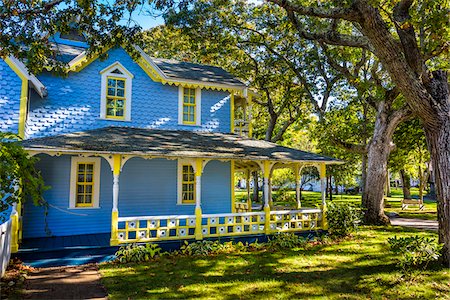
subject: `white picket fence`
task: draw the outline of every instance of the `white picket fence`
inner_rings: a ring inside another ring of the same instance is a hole
[[[1,276],[0,277],[3,277],[9,262],[11,254],[11,250],[12,230],[12,221],[10,218],[9,220],[0,225],[0,272]]]

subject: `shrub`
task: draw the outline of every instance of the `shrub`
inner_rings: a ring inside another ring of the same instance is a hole
[[[119,262],[123,263],[134,262],[140,262],[147,261],[151,259],[160,254],[162,249],[156,244],[149,243],[144,245],[129,244],[125,246],[120,247],[118,251],[115,254],[117,258],[116,258]]]
[[[434,239],[418,236],[402,238],[397,238],[395,235],[393,238],[389,238],[388,242],[392,251],[399,256],[398,266],[402,268],[404,271],[408,271],[414,268],[423,267],[424,270],[430,262],[438,260],[440,256],[440,252],[443,246],[442,244],[438,244]]]
[[[304,246],[307,242],[307,240],[296,235],[292,233],[278,233],[269,238],[269,242],[268,240],[267,245],[268,248],[277,249],[291,249],[297,247]]]
[[[225,246],[218,241],[210,241],[204,240],[202,241],[197,241],[189,244],[186,240],[183,246],[181,246],[180,251],[181,254],[191,256],[207,255],[219,253],[224,247]]]
[[[357,208],[344,203],[332,202],[328,206],[328,210],[326,214],[328,225],[328,231],[331,237],[339,238],[340,237],[344,237],[348,235],[356,230],[361,219],[361,212]]]

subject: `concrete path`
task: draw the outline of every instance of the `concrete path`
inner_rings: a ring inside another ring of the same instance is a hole
[[[64,267],[42,268],[38,269],[28,274],[25,282],[24,299],[107,299],[107,295],[106,291],[100,282],[100,276],[96,265],[95,264],[72,267]]]
[[[390,217],[391,225],[395,226],[399,226],[415,228],[417,229],[428,230],[437,231],[438,229],[438,222],[433,220],[429,220],[415,219],[406,218],[392,217],[391,219]]]

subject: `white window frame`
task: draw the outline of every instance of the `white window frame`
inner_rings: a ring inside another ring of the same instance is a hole
[[[191,165],[193,169],[194,173],[194,176],[196,173],[196,165],[194,160],[190,159],[178,159],[177,168],[177,205],[196,205],[196,200],[192,203],[183,203],[182,196],[182,169],[183,165]],[[195,176],[195,180],[197,180],[196,176]],[[195,184],[196,186],[196,181]]]
[[[88,209],[99,208],[99,198],[100,180],[101,162],[101,158],[97,157],[71,157],[71,165],[70,188],[70,192],[69,209]],[[94,174],[93,181],[94,179],[92,206],[90,207],[76,207],[76,196],[77,174],[77,169],[78,163],[94,163]]]
[[[134,75],[127,70],[120,62],[116,61],[116,62],[101,71],[100,70],[101,78],[101,97],[100,118],[103,119],[113,121],[131,121],[131,114],[132,92],[132,80]],[[107,76],[111,76],[125,79],[125,113],[123,119],[107,118],[106,113],[106,102],[107,94],[106,96],[107,82]],[[111,73],[116,69],[120,70],[124,74]]]
[[[179,97],[178,106],[178,123],[179,125],[190,126],[201,126],[201,88],[195,88],[196,106],[196,110],[195,114],[196,114],[195,124],[185,124],[183,121],[183,104],[184,88],[190,88],[192,87],[184,86],[179,86],[178,99]]]

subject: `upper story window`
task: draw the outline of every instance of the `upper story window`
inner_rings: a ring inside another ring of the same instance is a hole
[[[102,91],[101,92],[101,97],[100,118],[106,119],[130,121],[131,119],[132,82],[133,76],[123,65],[116,61],[115,63],[101,71],[100,73],[102,77],[101,84]]]
[[[179,88],[179,125],[201,125],[201,89],[199,88],[180,87]]]

